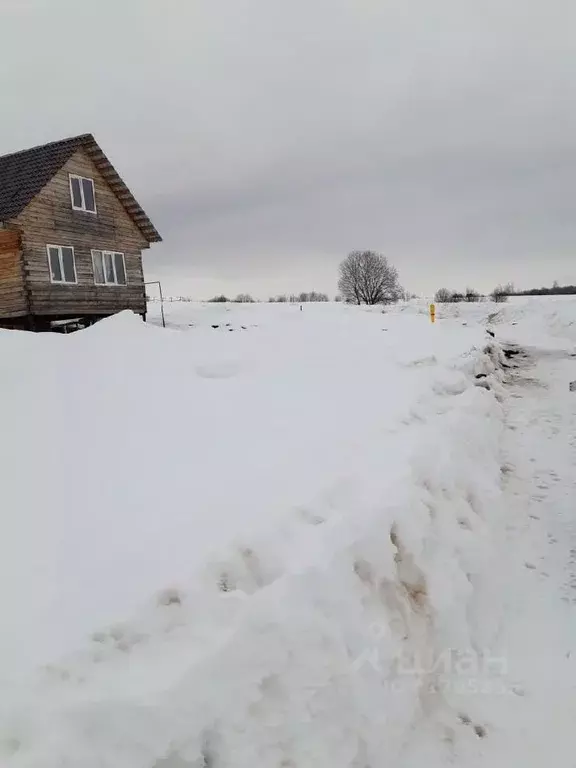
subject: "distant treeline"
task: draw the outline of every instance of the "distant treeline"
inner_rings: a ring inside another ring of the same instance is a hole
[[[309,292],[302,292],[298,294],[289,294],[291,295],[282,294],[277,296],[273,296],[268,299],[269,303],[285,302],[296,303],[319,302],[327,302],[331,300],[328,295],[324,293],[319,293],[315,291]],[[336,301],[341,300],[337,296]]]
[[[302,292],[298,294],[283,294],[269,298],[267,302],[274,303],[294,303],[317,302],[327,302],[331,300],[327,294],[313,291],[309,292]],[[209,303],[260,303],[260,299],[252,297],[249,293],[240,293],[235,298],[231,298],[223,294],[216,295],[206,301]],[[165,296],[163,301],[170,302],[192,302],[196,300],[191,297],[186,296]],[[151,302],[160,301],[159,296],[147,296],[147,301]],[[341,301],[341,296],[336,296],[334,301]]]
[[[268,303],[295,303],[318,302],[326,302],[330,301],[328,294],[311,291],[309,292],[303,292],[296,294],[282,294],[268,298]],[[240,303],[253,303],[260,301],[254,298],[249,294],[239,294],[233,299],[222,294],[209,299],[209,303],[223,303],[227,302]],[[340,300],[337,296],[336,301]]]
[[[484,301],[489,299],[496,302],[501,302],[505,301],[512,296],[531,296],[554,295],[576,295],[576,285],[570,285],[561,286],[556,280],[551,287],[545,287],[522,290],[516,290],[513,284],[499,285],[487,296],[481,294],[471,288],[467,288],[464,292],[455,291],[444,288],[439,289],[434,296],[437,303],[451,303]]]
[[[497,286],[489,296],[482,295],[477,291],[469,287],[463,292],[455,291],[444,288],[439,289],[436,293],[434,298],[436,303],[454,303],[467,302],[472,303],[489,300],[489,299],[498,303],[507,301],[508,296],[513,294],[508,292],[510,286]]]
[[[559,285],[556,280],[551,287],[534,288],[522,291],[515,291],[512,295],[530,296],[551,295],[576,295],[576,285]]]

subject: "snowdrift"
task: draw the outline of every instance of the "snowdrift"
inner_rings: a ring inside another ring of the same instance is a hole
[[[143,768],[376,766],[397,755],[434,696],[443,695],[437,660],[451,650],[481,652],[492,635],[481,598],[492,539],[500,527],[502,396],[499,345],[488,347],[484,326],[449,319],[433,327],[418,313],[376,313],[340,307],[255,307],[192,308],[186,331],[160,330],[125,314],[67,338],[0,332],[3,498],[0,568],[4,627],[0,643],[0,755],[7,766],[33,768],[62,766]],[[498,599],[493,595],[492,621],[498,621]]]
[[[572,348],[576,342],[576,302],[573,296],[539,296],[533,297],[513,296],[505,303],[481,302],[477,303],[441,304],[436,306],[439,320],[446,318],[469,323],[483,323],[499,331],[503,330],[507,339],[512,339],[526,347],[541,347],[563,349]],[[404,311],[427,313],[428,302],[412,302],[404,306]]]

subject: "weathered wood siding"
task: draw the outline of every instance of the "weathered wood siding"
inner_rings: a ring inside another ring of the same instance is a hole
[[[66,316],[95,314],[102,315],[128,309],[141,313],[146,311],[145,294],[141,250],[148,247],[148,243],[86,153],[79,149],[14,221],[21,228],[24,266],[32,314],[37,315]],[[124,252],[128,286],[95,286],[91,253],[92,248]],[[47,251],[48,244],[74,247],[78,284],[64,285],[51,283]],[[70,194],[69,173],[93,179],[97,214],[72,210]]]
[[[18,231],[7,229],[0,229],[0,318],[14,318],[26,315],[28,310],[23,275],[23,269],[21,257],[21,250],[20,235]]]

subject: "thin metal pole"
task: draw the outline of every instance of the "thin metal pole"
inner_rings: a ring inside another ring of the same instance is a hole
[[[161,311],[162,325],[164,328],[166,327],[163,303],[163,295],[160,281],[150,281],[143,284],[146,285],[157,284],[159,289],[160,298],[161,306]]]
[[[161,309],[162,324],[164,329],[166,327],[165,322],[164,310],[163,303],[163,297],[161,285],[160,281],[158,281],[159,291],[160,295]]]

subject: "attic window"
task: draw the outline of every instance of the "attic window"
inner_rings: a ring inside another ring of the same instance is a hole
[[[70,175],[70,184],[72,207],[73,209],[92,213],[96,213],[94,183],[92,179],[74,175]]]

